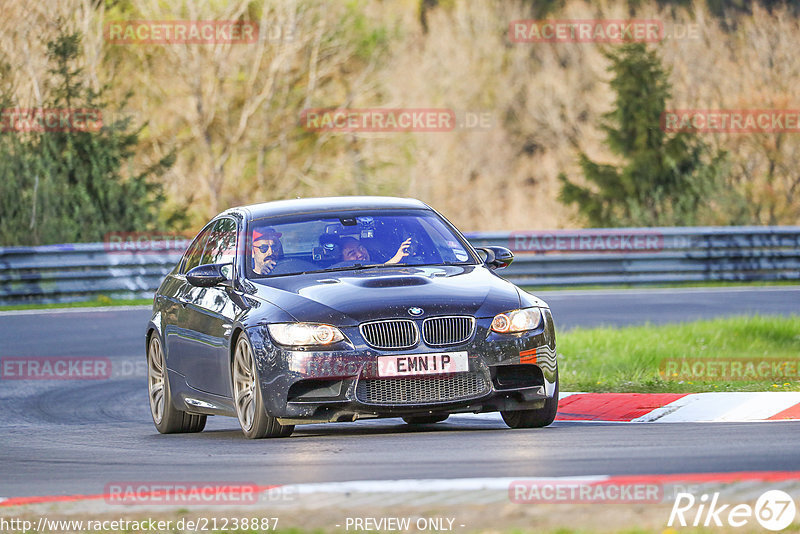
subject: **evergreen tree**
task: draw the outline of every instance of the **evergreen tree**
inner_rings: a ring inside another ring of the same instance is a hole
[[[42,109],[68,113],[74,118],[69,126],[41,131],[21,131],[7,120],[5,131],[0,131],[0,244],[7,246],[89,241],[102,241],[107,232],[156,230],[158,225],[159,206],[163,198],[160,186],[151,179],[163,173],[174,161],[173,153],[138,174],[125,176],[138,142],[139,130],[133,130],[130,118],[104,121],[101,128],[74,126],[80,110],[97,111],[100,118],[110,110],[116,118],[124,105],[124,101],[115,109],[103,100],[104,89],[97,93],[85,84],[82,70],[77,67],[80,51],[81,34],[63,31],[47,45],[52,83]],[[9,88],[3,88],[0,104],[6,113],[13,110]]]
[[[593,162],[582,152],[578,158],[587,186],[571,182],[563,173],[558,177],[561,182],[560,200],[567,204],[576,204],[580,213],[594,226],[650,226],[691,225],[709,221],[716,207],[710,200],[721,187],[725,155],[721,153],[712,154],[705,144],[686,133],[668,135],[661,128],[660,121],[670,95],[668,76],[655,52],[648,50],[643,43],[624,44],[606,55],[611,60],[610,70],[614,75],[610,85],[616,94],[615,109],[606,115],[602,127],[606,134],[606,143],[611,152],[626,161],[621,167]]]

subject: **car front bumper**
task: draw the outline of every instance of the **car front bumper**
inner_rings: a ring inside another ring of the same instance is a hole
[[[409,350],[380,351],[369,347],[360,336],[357,327],[341,329],[350,340],[328,350],[289,350],[272,343],[265,327],[250,328],[248,334],[257,358],[263,399],[268,413],[288,424],[330,421],[350,421],[365,417],[394,417],[414,415],[526,410],[542,408],[546,400],[553,397],[556,388],[557,372],[555,334],[550,309],[542,308],[543,321],[536,330],[520,334],[497,334],[490,330],[491,319],[478,319],[474,335],[464,344],[445,347],[428,347],[422,343]],[[442,352],[466,352],[468,356],[468,371],[460,373],[395,377],[379,377],[377,371],[378,356],[409,355]]]

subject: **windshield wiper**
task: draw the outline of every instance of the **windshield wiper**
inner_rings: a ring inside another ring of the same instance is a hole
[[[356,263],[351,265],[327,268],[319,272],[331,272],[349,270],[360,270],[381,267],[387,265],[382,263],[366,264]]]
[[[412,265],[410,264],[386,264],[382,263],[366,264],[356,263],[352,265],[335,267],[324,269],[318,269],[312,270],[278,274],[269,276],[263,276],[258,279],[263,279],[276,278],[286,276],[327,273],[332,272],[351,270],[363,270],[384,267],[407,267]]]

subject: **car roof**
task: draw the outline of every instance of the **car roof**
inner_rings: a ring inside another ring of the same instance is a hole
[[[223,213],[237,212],[247,215],[249,219],[296,214],[344,210],[385,209],[431,209],[428,205],[416,199],[378,196],[345,196],[341,197],[330,197],[306,198],[274,201],[231,208]]]

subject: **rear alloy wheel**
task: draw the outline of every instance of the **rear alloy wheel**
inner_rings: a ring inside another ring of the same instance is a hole
[[[553,397],[546,400],[543,408],[533,410],[511,411],[502,411],[501,414],[504,421],[510,428],[539,428],[548,426],[553,422],[556,416],[558,407],[559,387],[559,381],[557,371],[556,372],[555,390]]]
[[[148,367],[148,388],[151,416],[158,431],[163,434],[176,433],[192,433],[202,431],[206,423],[206,415],[191,414],[175,408],[172,402],[167,371],[162,346],[158,334],[153,332],[150,338],[147,357]]]
[[[241,334],[238,339],[232,364],[234,402],[238,419],[243,432],[246,437],[252,439],[259,439],[269,437],[288,437],[294,430],[294,425],[281,425],[276,418],[268,415],[264,405],[256,366],[252,348],[245,334]]]
[[[449,417],[449,414],[442,414],[438,415],[413,416],[403,417],[403,419],[407,424],[414,425],[419,425],[432,424],[444,421]]]

